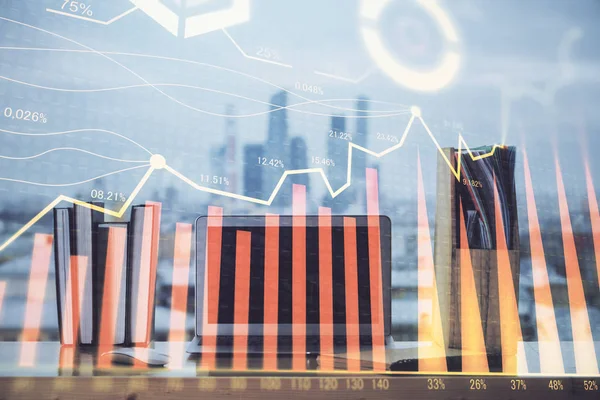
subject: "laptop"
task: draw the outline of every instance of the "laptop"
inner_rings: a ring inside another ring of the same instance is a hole
[[[377,282],[371,282],[370,276],[381,276],[381,304],[373,304],[383,312],[383,328],[375,331],[383,334],[386,345],[393,342],[391,335],[391,220],[385,216],[332,216],[329,223],[317,216],[296,217],[290,216],[231,216],[213,217],[201,216],[196,220],[195,299],[195,336],[186,349],[188,353],[197,354],[208,352],[231,354],[235,352],[234,337],[239,331],[248,336],[244,340],[244,349],[250,356],[266,353],[265,337],[275,335],[277,355],[290,355],[294,353],[294,326],[302,326],[306,355],[319,355],[321,348],[321,333],[325,319],[330,321],[328,332],[333,332],[333,350],[335,354],[347,353],[348,332],[360,333],[358,341],[361,350],[371,350],[373,341],[372,299],[371,290]],[[300,275],[305,281],[294,280],[294,264]],[[358,324],[349,327],[347,311]],[[202,341],[206,335],[211,335],[210,348],[207,340]],[[332,300],[321,303],[321,296],[326,296]],[[357,310],[350,310],[347,304],[357,305]],[[303,297],[293,296],[294,287]],[[373,237],[379,232],[379,247]],[[320,286],[321,280],[332,284]],[[303,323],[293,323],[299,316]],[[346,301],[347,294],[354,297]],[[346,275],[346,268],[353,272]]]

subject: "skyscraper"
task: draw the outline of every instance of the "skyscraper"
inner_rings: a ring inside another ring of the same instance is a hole
[[[308,158],[306,141],[301,137],[295,137],[291,139],[290,150],[290,159],[287,168],[293,170],[308,169]],[[309,192],[309,174],[300,174],[298,175],[292,175],[287,179],[294,184],[300,184],[306,186],[306,192]]]
[[[225,176],[228,177],[230,184],[230,191],[237,194],[238,186],[237,179],[238,169],[237,171],[238,166],[236,158],[237,146],[236,140],[237,132],[237,126],[236,119],[232,117],[235,115],[235,109],[233,105],[228,104],[226,107],[226,116],[227,114],[225,131],[226,135],[225,154]]]
[[[359,117],[356,120],[356,131],[353,135],[353,143],[364,148],[368,148],[368,119],[364,118],[367,114],[369,105],[367,97],[361,96],[357,99],[356,106],[357,111],[355,116]],[[364,183],[367,163],[366,162],[367,154],[361,151],[354,151],[353,156],[352,181],[360,186]]]
[[[256,198],[266,199],[266,198],[270,193],[264,193],[264,188],[263,179],[265,168],[257,163],[258,157],[262,157],[264,150],[264,146],[261,144],[249,144],[244,147],[244,165],[243,169],[244,191],[244,195]]]
[[[226,146],[218,145],[214,146],[210,149],[211,167],[211,171],[214,176],[218,176],[223,177],[227,176],[226,173],[226,161],[225,157],[226,151]],[[211,194],[212,199],[217,199],[221,196],[215,194]]]
[[[349,146],[348,133],[346,129],[346,121],[345,117],[340,115],[331,117],[331,127],[328,134],[327,157],[335,162],[335,166],[330,166],[326,167],[326,173],[329,181],[334,191],[345,185],[347,178],[348,156]],[[332,209],[336,213],[342,213],[347,207],[353,196],[349,196],[350,188],[345,190],[342,194],[333,199],[329,193],[325,194],[324,204]]]
[[[271,97],[271,104],[270,108],[272,112],[269,115],[269,122],[267,142],[265,145],[263,157],[270,159],[282,160],[285,164],[289,159],[289,139],[288,130],[287,109],[283,108],[287,106],[287,92],[281,91]],[[264,177],[265,190],[269,191],[274,189],[285,171],[284,169],[267,166],[262,166],[265,170]],[[281,188],[276,198],[273,203],[274,206],[284,207],[291,204],[291,184],[287,182]],[[290,168],[286,164],[286,169]]]

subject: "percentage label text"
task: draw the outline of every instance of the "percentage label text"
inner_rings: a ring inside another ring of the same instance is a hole
[[[44,124],[47,123],[47,118],[46,114],[38,112],[33,112],[28,110],[18,109],[13,109],[7,106],[4,111],[4,117],[10,119],[28,121],[40,123]]]
[[[470,379],[470,384],[469,389],[472,390],[487,390],[487,384],[485,380],[481,378],[477,379]]]
[[[285,165],[283,161],[278,159],[273,159],[262,157],[258,157],[258,164],[264,166],[268,166],[276,168],[285,168]]]
[[[296,82],[295,86],[296,90],[300,90],[301,91],[320,95],[324,95],[324,91],[322,87],[321,86],[311,85],[306,83]]]
[[[434,390],[436,391],[441,390],[445,390],[446,388],[444,381],[440,378],[428,378],[427,381],[427,389],[430,390]]]
[[[201,175],[200,178],[200,182],[205,183],[219,185],[228,186],[230,185],[230,181],[227,177],[208,175]]]
[[[92,189],[89,196],[93,199],[120,202],[125,203],[127,198],[125,194],[120,192],[114,191],[107,191],[95,189]]]
[[[516,391],[522,391],[527,390],[527,386],[525,381],[521,379],[511,379],[510,383],[511,387],[511,390]]]
[[[399,140],[397,136],[393,135],[385,134],[381,133],[377,133],[377,140],[386,141],[394,143],[399,143]]]
[[[312,159],[312,163],[317,165],[321,165],[334,167],[336,165],[334,160],[332,159],[327,158],[315,157],[313,155]]]
[[[350,141],[352,141],[352,136],[350,133],[338,131],[336,130],[329,130],[329,137],[332,138]]]
[[[549,389],[553,391],[560,391],[564,390],[564,386],[561,380],[550,380],[548,386]]]
[[[81,2],[68,0],[64,0],[63,4],[61,8],[63,10],[67,10],[72,13],[81,14],[82,16],[93,17],[93,12],[90,5]]]

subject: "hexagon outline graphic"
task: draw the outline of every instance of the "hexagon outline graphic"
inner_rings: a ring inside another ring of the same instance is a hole
[[[180,24],[184,24],[184,38],[189,38],[240,24],[250,20],[250,0],[234,0],[232,5],[221,10],[197,14],[184,18],[178,15],[160,0],[130,0],[130,2],[136,6],[147,15],[161,25],[169,32],[175,36],[179,36],[179,32]]]

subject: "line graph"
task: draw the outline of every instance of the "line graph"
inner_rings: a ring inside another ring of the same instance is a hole
[[[108,215],[120,218],[135,199],[142,188],[156,170],[165,170],[195,189],[201,191],[270,207],[288,176],[304,174],[320,174],[332,198],[336,197],[352,185],[352,157],[354,149],[365,153],[377,158],[381,158],[402,147],[407,139],[415,119],[419,120],[456,179],[460,181],[461,171],[462,150],[464,149],[474,162],[478,160],[493,156],[497,148],[503,148],[505,145],[494,145],[489,152],[475,156],[461,134],[458,139],[458,152],[457,167],[455,168],[444,153],[442,147],[421,116],[421,110],[417,107],[411,107],[412,115],[404,131],[399,143],[380,152],[376,152],[353,143],[349,141],[348,150],[348,163],[346,183],[337,190],[333,189],[327,177],[323,168],[317,168],[294,170],[288,170],[283,173],[268,199],[261,199],[228,192],[200,185],[168,165],[166,160],[161,154],[153,154],[149,161],[149,168],[124,204],[117,210],[111,210],[63,195],[60,195],[43,209],[0,246],[0,253],[56,206],[64,201],[73,204],[77,204]],[[133,167],[140,168],[145,166]]]
[[[59,15],[95,23],[106,26],[111,24],[124,17],[137,10],[139,7],[135,6],[107,21],[103,21],[88,17],[62,11],[46,8],[46,12],[53,13]]]

